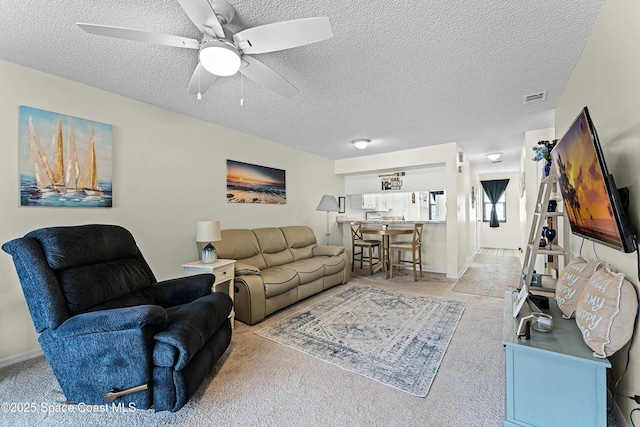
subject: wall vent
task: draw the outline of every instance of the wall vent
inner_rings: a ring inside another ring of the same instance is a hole
[[[543,91],[541,92],[540,92],[523,96],[523,105],[528,105],[542,102],[546,101],[547,93],[547,91]]]

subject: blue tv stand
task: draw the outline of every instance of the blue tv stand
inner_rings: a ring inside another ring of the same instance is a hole
[[[517,339],[516,333],[521,317],[527,314],[526,303],[518,318],[513,318],[513,301],[517,295],[507,290],[505,297],[503,332],[503,342],[506,352],[506,384],[505,427],[599,426],[607,427],[607,404],[606,369],[611,367],[608,360],[593,357],[592,351],[585,343],[574,319],[564,320],[554,298],[549,298],[550,309],[544,311],[553,316],[553,330],[548,333],[531,330],[531,340]]]

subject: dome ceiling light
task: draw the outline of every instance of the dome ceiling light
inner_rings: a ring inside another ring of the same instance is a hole
[[[485,156],[492,162],[496,162],[502,156],[502,152],[497,152],[493,153],[490,153]]]
[[[366,148],[371,141],[370,140],[370,139],[363,138],[359,138],[352,141],[352,142],[355,146],[357,148],[361,150]]]

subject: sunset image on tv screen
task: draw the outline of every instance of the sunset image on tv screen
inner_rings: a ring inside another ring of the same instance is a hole
[[[607,242],[618,247],[622,247],[622,241],[615,221],[602,170],[598,159],[584,110],[576,121],[551,153],[552,158],[565,206],[565,210],[570,221],[573,233]]]

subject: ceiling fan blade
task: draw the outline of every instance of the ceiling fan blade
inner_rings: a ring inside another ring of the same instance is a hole
[[[252,57],[247,55],[243,55],[240,72],[257,83],[275,92],[288,99],[292,97],[298,93],[298,89],[296,88],[282,76],[266,65]]]
[[[331,38],[333,34],[330,22],[328,17],[316,17],[269,24],[251,28],[236,33],[233,37],[236,44],[244,53],[251,54],[256,54],[277,51],[301,46],[317,42]]]
[[[81,23],[77,23],[78,26],[88,33],[105,36],[123,39],[143,42],[161,45],[184,48],[199,49],[200,45],[199,41],[194,39],[178,36],[144,31],[119,27]]]
[[[225,36],[224,30],[217,17],[211,5],[208,0],[177,0],[190,19],[201,32],[211,35],[215,35],[218,38],[224,38]]]
[[[200,62],[199,62],[197,66],[192,75],[189,85],[188,89],[188,93],[192,95],[203,94],[216,82],[217,76],[206,71]]]

